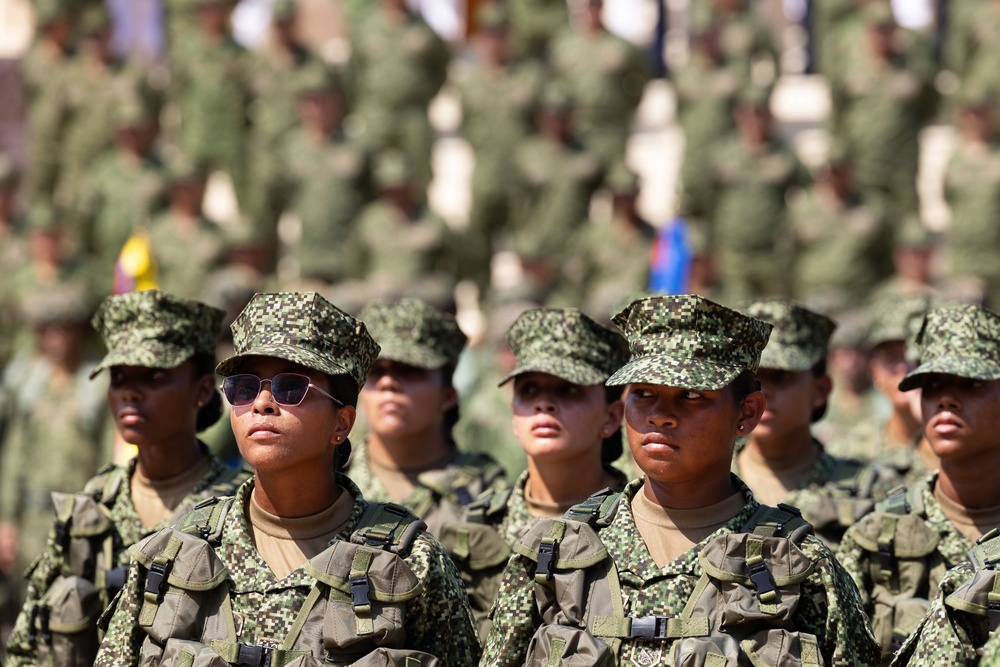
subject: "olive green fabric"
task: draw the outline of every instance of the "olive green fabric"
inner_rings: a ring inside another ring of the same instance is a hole
[[[360,315],[381,348],[379,358],[398,362],[425,369],[436,369],[448,364],[456,364],[467,340],[453,316],[416,299],[407,298],[396,301],[378,300],[368,304]]]
[[[774,327],[760,360],[760,367],[792,371],[803,371],[811,369],[816,363],[826,358],[830,338],[836,326],[833,320],[787,299],[756,300],[738,307],[742,313],[769,323]]]
[[[1000,379],[1000,315],[981,306],[973,305],[957,305],[933,309],[927,313],[917,339],[919,350],[920,365],[904,377],[899,386],[900,390],[907,391],[920,386],[924,375],[935,373],[947,374],[967,378],[987,381]]]

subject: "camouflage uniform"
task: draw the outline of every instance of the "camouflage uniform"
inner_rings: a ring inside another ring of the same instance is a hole
[[[454,318],[416,299],[403,299],[398,302],[374,301],[362,311],[361,317],[381,347],[379,358],[427,370],[446,369],[456,363],[466,341]],[[503,469],[486,453],[467,454],[453,441],[449,443],[448,459],[441,467],[419,472],[413,491],[401,503],[425,522],[431,535],[439,536],[443,523],[458,520],[464,508],[475,498],[495,487],[506,486]],[[391,500],[386,489],[369,464],[366,449],[364,444],[355,450],[346,471],[369,500],[386,503]],[[418,441],[411,446],[422,446]]]
[[[29,665],[52,660],[57,666],[74,655],[88,664],[93,661],[98,641],[97,616],[124,581],[124,570],[130,563],[127,549],[144,537],[172,523],[198,503],[217,494],[230,494],[248,475],[221,465],[201,444],[204,455],[210,459],[210,469],[188,493],[171,516],[152,529],[143,525],[130,496],[130,480],[136,470],[137,458],[124,467],[109,466],[84,485],[81,494],[53,494],[56,520],[43,553],[28,572],[28,596],[9,644],[9,664]],[[89,368],[91,380],[104,369],[118,365],[174,368],[196,354],[213,354],[223,311],[154,290],[107,297],[92,321],[109,350],[101,363]],[[64,591],[58,599],[50,599],[49,591]],[[71,585],[77,596],[65,593],[65,585]],[[74,635],[64,629],[76,626],[82,629]],[[67,641],[74,649],[66,653]]]
[[[547,636],[554,654],[562,651],[555,644],[565,638],[575,641],[570,650],[588,649],[591,661],[606,650],[613,660],[631,664],[653,664],[668,661],[697,638],[710,636],[717,648],[700,650],[717,654],[724,641],[739,642],[761,627],[742,629],[739,622],[720,627],[711,606],[708,619],[694,618],[705,612],[684,609],[692,598],[714,588],[699,556],[720,543],[713,539],[743,532],[760,506],[738,478],[731,477],[732,484],[745,500],[744,506],[717,531],[661,569],[653,561],[633,517],[630,500],[641,491],[644,479],[628,484],[617,503],[601,501],[599,509],[537,524],[515,549],[502,581],[498,600],[492,611],[493,629],[486,643],[482,665],[530,664],[529,640],[537,651]],[[755,372],[771,326],[693,295],[639,299],[613,319],[629,340],[632,359],[608,380],[608,384],[651,383],[702,390],[723,389],[743,371]],[[797,546],[809,563],[809,575],[801,579],[799,605],[788,614],[786,627],[799,633],[794,640],[812,644],[812,661],[830,665],[874,665],[878,654],[854,587],[827,547],[814,537],[807,537]],[[537,607],[535,595],[542,595],[547,569],[557,581],[567,574],[583,579],[572,560],[574,552],[560,553],[558,525],[585,543],[588,533],[577,525],[584,520],[597,534],[589,540],[603,547],[589,562],[600,564],[594,576],[607,578],[615,571],[620,592],[610,591],[610,601],[593,598],[576,602],[572,599],[555,601],[556,609]],[[558,555],[543,567],[536,540],[547,534]],[[646,619],[655,615],[666,623],[666,617],[678,618],[683,627],[643,630]],[[585,607],[609,603],[615,616],[590,619]],[[731,660],[744,659],[754,645],[752,640],[725,650]],[[543,628],[559,634],[554,622],[563,624],[564,634],[541,636]],[[595,637],[613,638],[606,644]],[[534,550],[537,567],[529,556]]]
[[[546,57],[550,41],[557,32],[569,24],[567,4],[564,0],[513,0],[509,1],[510,20],[515,40],[515,49],[518,57]]]

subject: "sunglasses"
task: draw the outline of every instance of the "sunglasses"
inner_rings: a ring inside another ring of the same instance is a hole
[[[270,383],[270,390],[273,400],[279,405],[287,407],[296,406],[302,402],[310,388],[315,390],[340,405],[345,406],[342,402],[311,382],[309,377],[301,374],[293,373],[280,373],[269,379],[262,379],[255,375],[249,374],[241,374],[230,376],[224,379],[221,388],[229,403],[234,406],[246,406],[255,402],[262,388],[263,383]]]

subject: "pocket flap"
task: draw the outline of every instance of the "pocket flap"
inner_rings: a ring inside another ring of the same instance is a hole
[[[799,584],[807,579],[813,572],[815,565],[790,539],[777,537],[758,537],[745,533],[733,533],[720,536],[710,542],[699,555],[699,561],[706,573],[717,580],[733,582],[748,586],[752,584],[746,559],[748,539],[753,538],[762,541],[761,555],[776,586],[780,587]]]
[[[61,517],[66,516],[68,510],[71,510],[71,517],[69,533],[71,537],[84,538],[105,534],[111,529],[112,524],[105,507],[86,494],[71,494],[55,492],[51,494],[56,516]]]
[[[573,520],[553,519],[542,519],[535,524],[514,548],[515,552],[537,562],[539,549],[543,540],[549,537],[556,522],[565,523],[565,529],[559,541],[558,551],[554,566],[558,569],[586,569],[608,558],[608,551],[595,530],[588,524]]]
[[[464,522],[447,524],[442,528],[439,538],[450,554],[464,560],[470,570],[476,571],[501,565],[506,562],[511,553],[511,549],[499,532],[491,526],[477,523]]]
[[[877,511],[862,519],[856,526],[854,536],[858,544],[867,551],[874,553],[879,552],[879,541],[885,521],[896,521],[893,533],[894,547],[894,555],[899,558],[922,558],[934,552],[941,538],[939,534],[932,530],[919,515],[914,514],[898,515]]]
[[[372,553],[371,563],[367,573],[371,582],[372,598],[379,601],[392,603],[405,601],[413,598],[422,591],[422,585],[412,570],[400,556],[389,551],[372,549],[339,539],[330,547],[307,562],[303,569],[311,576],[333,588],[346,594],[351,595],[350,576],[355,554],[360,548]]]
[[[965,612],[984,617],[988,615],[990,601],[1000,602],[1000,591],[997,590],[1000,586],[995,570],[984,569],[976,571],[970,579],[947,597],[945,601],[948,606]]]
[[[146,569],[150,569],[155,558],[167,549],[168,543],[173,539],[179,539],[181,544],[167,577],[168,584],[185,590],[198,591],[211,590],[225,581],[228,574],[227,569],[210,544],[201,538],[169,528],[157,532],[129,548],[129,553],[135,561]]]

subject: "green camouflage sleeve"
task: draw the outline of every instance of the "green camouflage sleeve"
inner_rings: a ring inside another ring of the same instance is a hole
[[[847,530],[841,541],[836,558],[853,581],[859,592],[863,607],[868,614],[872,613],[871,590],[871,583],[866,575],[867,553],[854,538],[859,522]],[[870,515],[860,521],[865,521],[869,519]]]
[[[138,665],[144,634],[138,623],[138,619],[142,602],[142,583],[139,567],[132,567],[126,584],[105,614],[113,614],[95,662],[95,667],[133,667]]]
[[[967,614],[949,607],[944,602],[945,598],[974,574],[971,563],[964,563],[947,572],[941,583],[938,594],[921,622],[906,640],[891,662],[891,667],[974,667],[980,664],[980,657],[975,647],[982,645],[989,628],[983,628],[985,619],[976,619]]]
[[[800,628],[816,635],[826,664],[832,667],[875,667],[880,664],[881,653],[862,605],[859,593],[846,570],[834,557],[831,551],[816,538],[809,538],[803,545],[803,549],[816,563],[816,572],[803,586],[799,615],[801,619]]]
[[[445,667],[463,667],[475,664],[480,657],[480,647],[472,614],[458,570],[438,541],[427,534],[415,542],[407,562],[421,580],[425,591],[407,606],[406,632],[408,648],[429,653],[437,657]]]
[[[61,560],[55,552],[54,530],[50,530],[46,548],[31,567],[26,574],[27,583],[24,602],[7,642],[5,666],[26,667],[37,664],[38,654],[36,643],[29,639],[30,611],[44,596],[50,586],[59,573]]]
[[[490,615],[493,623],[491,631],[486,641],[480,667],[494,666],[515,667],[524,664],[530,640],[542,622],[535,602],[533,578],[529,570],[529,562],[523,557],[514,555],[510,560],[504,573],[497,598]]]

